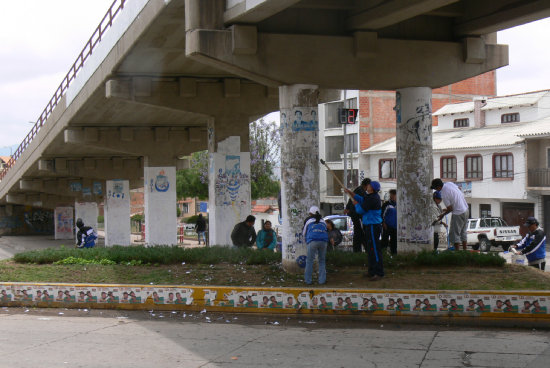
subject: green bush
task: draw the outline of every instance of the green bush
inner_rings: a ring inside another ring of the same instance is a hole
[[[193,248],[187,249],[175,246],[157,246],[153,247],[135,246],[127,247],[116,246],[108,248],[77,249],[73,248],[52,248],[41,250],[35,250],[16,254],[13,258],[15,262],[22,263],[49,264],[65,260],[69,258],[91,260],[98,262],[104,259],[120,264],[130,265],[149,264],[175,264],[183,262],[194,264],[215,264],[225,262],[229,263],[256,264],[269,264],[281,261],[281,253],[260,251],[249,248],[214,247],[204,248]]]
[[[70,256],[64,259],[54,262],[54,264],[63,264],[61,265],[77,264],[82,265],[91,264],[108,265],[112,265],[116,264],[116,262],[106,259],[97,260],[95,259],[85,259],[83,258]]]
[[[135,215],[131,216],[131,220],[135,221],[139,221],[143,222],[144,218],[144,215],[142,214],[133,214]]]
[[[97,220],[97,222],[101,224],[102,223],[104,223],[104,216],[102,215],[98,215]]]

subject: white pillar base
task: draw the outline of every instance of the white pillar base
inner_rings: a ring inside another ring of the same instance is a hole
[[[96,232],[98,228],[98,216],[99,212],[97,203],[93,202],[81,202],[75,201],[75,219],[81,218],[86,226],[91,226]]]
[[[116,245],[127,246],[131,244],[130,213],[130,201],[129,180],[108,180],[106,184],[105,209],[104,207],[105,214],[104,216],[105,222],[105,246],[111,246]]]
[[[176,170],[175,166],[156,167],[146,166],[144,169],[144,189],[145,231],[145,241],[147,245],[173,245],[177,244],[177,225],[176,194]]]

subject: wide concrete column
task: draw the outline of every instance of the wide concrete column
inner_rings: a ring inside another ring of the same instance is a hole
[[[219,142],[222,129],[219,123],[212,120],[208,127],[209,161],[209,207],[208,211],[209,225],[209,244],[223,246],[232,244],[230,235],[235,224],[244,221],[251,211],[250,153],[241,151],[242,147],[248,148],[248,140],[243,139],[243,134],[241,129],[241,136],[229,136]],[[247,129],[245,137],[249,137]],[[238,130],[233,134],[239,134]]]
[[[282,245],[282,260],[284,269],[289,272],[302,272],[303,270],[297,262],[298,257],[306,254],[306,245],[302,235],[303,222],[311,206],[319,206],[320,202],[319,177],[319,149],[318,122],[316,118],[318,114],[319,91],[317,86],[308,85],[279,86],[279,95],[281,118],[281,174],[282,178],[281,189],[281,210],[283,222]]]
[[[425,249],[433,249],[433,228],[431,224],[433,220],[430,209],[432,200],[430,185],[433,175],[432,136],[432,115],[431,88],[425,87],[412,87],[398,90],[396,94],[396,136],[397,158],[396,163],[397,171],[398,251],[419,251]]]
[[[149,157],[145,157],[144,164],[144,201],[145,223],[145,241],[147,245],[172,245],[177,244],[176,176],[175,160],[160,160]]]
[[[97,203],[93,202],[75,201],[74,207],[75,209],[75,219],[81,218],[86,226],[91,226],[96,232],[98,227],[98,216],[99,212]],[[76,226],[76,219],[75,224]]]
[[[61,206],[54,209],[54,217],[55,235],[54,237],[56,240],[61,239],[74,239],[75,231],[73,212],[74,211],[73,207],[63,206],[62,208]]]
[[[104,209],[105,213],[104,217],[105,221],[105,246],[121,245],[124,246],[130,245],[131,241],[130,216],[130,193],[128,180],[106,180],[105,206]]]

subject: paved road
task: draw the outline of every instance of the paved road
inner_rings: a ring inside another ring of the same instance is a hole
[[[95,367],[250,367],[427,367],[547,367],[550,356],[550,332],[530,330],[482,330],[437,328],[424,326],[369,324],[365,321],[351,321],[339,318],[320,319],[213,314],[208,313],[134,312],[98,311],[54,309],[5,309],[0,310],[0,346],[2,353],[0,367]]]

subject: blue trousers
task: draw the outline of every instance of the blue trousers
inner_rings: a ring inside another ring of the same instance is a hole
[[[318,284],[326,284],[326,258],[327,242],[321,241],[312,241],[307,244],[307,254],[305,272],[305,276],[304,274],[306,284],[311,284],[312,282],[313,265],[316,254],[318,257],[319,269],[319,273]]]
[[[382,224],[371,224],[369,225],[364,225],[363,228],[367,247],[368,267],[368,275],[372,277],[372,276],[377,275],[383,277],[384,275],[383,262],[381,249],[380,244],[380,236],[382,228]]]

